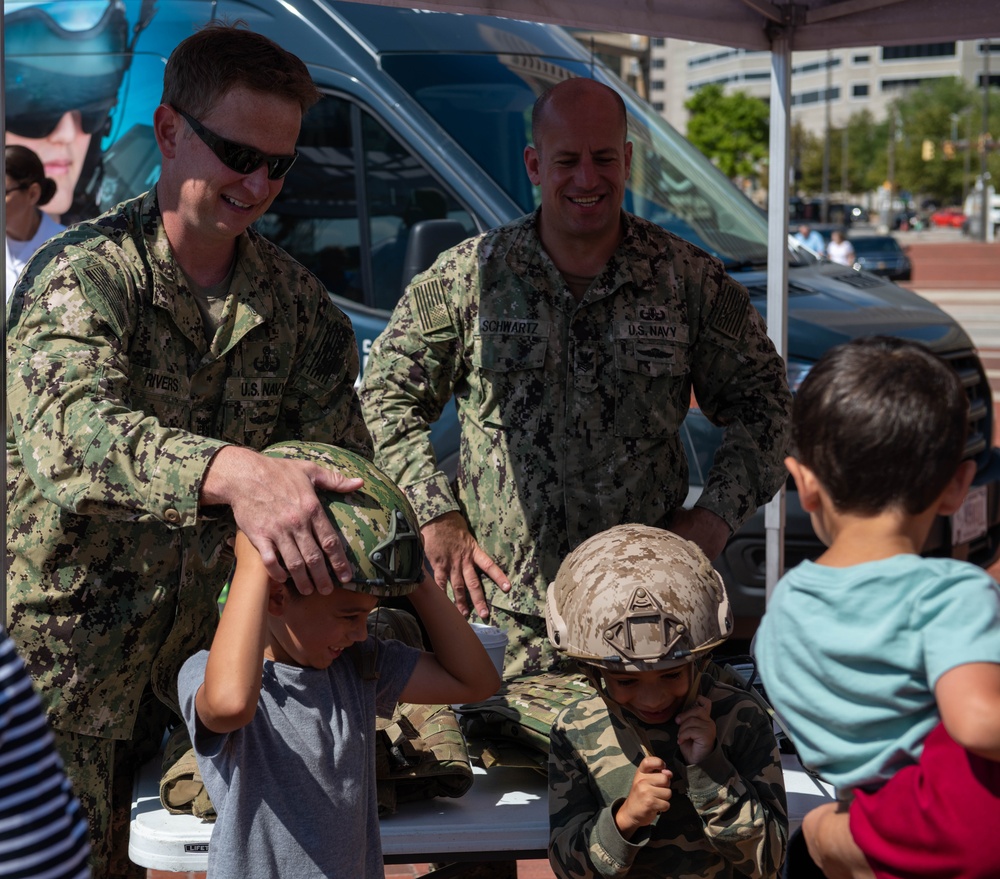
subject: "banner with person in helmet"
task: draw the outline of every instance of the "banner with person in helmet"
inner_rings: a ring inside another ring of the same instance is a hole
[[[190,31],[190,21],[158,10],[156,0],[4,0],[4,96],[6,145],[25,145],[41,158],[47,176],[57,183],[56,194],[42,209],[62,225],[90,218],[120,200],[148,188],[159,173],[159,157],[152,135],[150,108],[157,105],[165,60],[171,48]],[[108,157],[113,151],[120,157],[110,174]],[[140,149],[127,150],[128,143],[145,142]],[[156,15],[157,29],[148,28]]]

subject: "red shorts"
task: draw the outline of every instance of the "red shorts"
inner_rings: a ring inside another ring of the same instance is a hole
[[[1000,763],[973,755],[957,744],[940,723],[927,737],[919,763],[900,771],[881,788],[873,793],[858,792],[850,808],[850,828],[855,841],[865,855],[877,879],[997,879],[1000,875]]]

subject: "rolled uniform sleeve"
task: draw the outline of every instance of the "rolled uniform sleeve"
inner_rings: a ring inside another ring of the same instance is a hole
[[[728,276],[716,259],[705,264],[703,274],[686,279],[689,298],[700,297],[700,307],[690,309],[700,314],[700,330],[692,355],[692,384],[699,407],[711,422],[725,431],[697,505],[723,518],[734,532],[779,489],[785,477],[783,461],[788,451],[791,402],[785,366],[767,335],[765,322],[752,304],[745,288]]]
[[[430,438],[430,426],[439,419],[454,392],[467,380],[469,361],[463,326],[478,294],[478,278],[475,259],[466,259],[475,250],[469,242],[442,256],[431,269],[414,279],[397,305],[384,332],[374,341],[360,389],[361,405],[377,451],[377,462],[391,479],[403,487],[421,524],[460,508],[444,473],[439,469]]]
[[[783,859],[787,838],[787,807],[780,758],[768,718],[756,705],[744,702],[736,705],[722,722],[731,726],[720,734],[726,739],[726,749],[718,745],[701,764],[687,767],[687,794],[704,825],[705,837],[725,862],[732,864],[735,874],[750,876],[775,876]]]

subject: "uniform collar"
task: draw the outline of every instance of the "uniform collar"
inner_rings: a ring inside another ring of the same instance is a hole
[[[171,250],[163,224],[155,186],[141,198],[140,220],[153,275],[152,304],[168,312],[187,338],[204,354],[207,350],[201,315]],[[274,311],[274,295],[271,278],[260,253],[261,238],[257,233],[248,230],[239,236],[236,243],[236,266],[229,293],[237,299],[235,321],[229,341],[223,346],[226,351],[255,326],[270,319]]]
[[[547,290],[557,289],[565,283],[561,274],[543,248],[537,231],[540,212],[539,208],[511,224],[515,235],[506,255],[507,263],[512,272],[543,293]],[[635,265],[636,246],[641,240],[635,217],[622,210],[624,233],[618,246],[595,283],[588,291],[581,304],[592,302],[611,295],[625,284],[635,284],[645,287],[652,276],[648,263],[641,260]]]

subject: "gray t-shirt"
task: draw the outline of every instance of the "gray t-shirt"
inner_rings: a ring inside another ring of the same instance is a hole
[[[377,811],[374,744],[376,714],[390,716],[421,652],[396,641],[379,641],[375,665],[377,680],[363,680],[358,666],[347,653],[326,669],[304,668],[266,660],[258,709],[251,723],[229,735],[198,733],[194,697],[203,682],[208,654],[203,650],[186,661],[178,678],[181,706],[207,790],[219,815],[210,842],[208,865],[209,879],[330,879],[384,879]],[[376,642],[372,637],[358,647],[364,652],[374,651]]]

